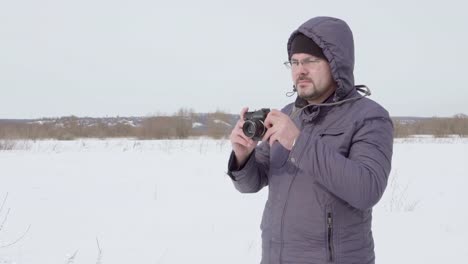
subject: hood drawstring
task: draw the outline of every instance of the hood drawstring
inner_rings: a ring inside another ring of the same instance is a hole
[[[292,114],[291,115],[291,119],[292,119],[301,111],[306,108],[310,106],[330,106],[339,105],[343,103],[351,101],[358,100],[371,95],[371,92],[369,88],[365,85],[355,85],[355,89],[359,92],[363,93],[363,95],[361,95],[354,97],[346,99],[331,103],[308,104],[305,106],[294,110]],[[294,94],[296,91],[295,87],[293,86],[294,87],[292,92],[288,92],[286,95],[290,94],[290,93]]]
[[[297,86],[293,85],[293,90],[286,93],[286,96],[289,97],[293,96],[297,91],[296,87]]]

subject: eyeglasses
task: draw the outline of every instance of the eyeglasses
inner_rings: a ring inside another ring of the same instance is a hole
[[[283,63],[288,69],[290,69],[294,70],[298,69],[300,64],[305,67],[309,69],[314,67],[315,65],[321,61],[321,59],[317,58],[309,58],[311,57],[300,60],[301,61],[295,60],[287,61]]]

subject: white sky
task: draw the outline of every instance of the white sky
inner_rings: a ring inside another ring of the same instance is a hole
[[[85,0],[75,1],[53,0],[0,0],[0,118],[31,118],[69,115],[86,116],[141,116],[158,113],[171,114],[181,107],[192,108],[198,112],[210,112],[218,109],[237,114],[244,105],[254,109],[264,107],[279,108],[293,100],[283,95],[292,88],[290,74],[281,63],[287,58],[286,42],[291,32],[309,18],[321,15],[336,16],[347,21],[354,33],[356,51],[355,84],[367,84],[373,93],[372,98],[387,108],[392,116],[451,116],[457,113],[468,113],[468,92],[463,81],[467,73],[468,43],[466,5],[461,1],[409,1],[397,0],[384,3],[375,3],[371,1],[226,1]]]

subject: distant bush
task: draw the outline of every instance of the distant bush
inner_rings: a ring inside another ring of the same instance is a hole
[[[395,136],[396,138],[400,138],[407,137],[413,135],[431,135],[435,137],[445,137],[455,135],[462,137],[468,137],[468,116],[462,114],[458,114],[453,117],[449,118],[441,118],[437,117],[422,119],[417,121],[411,122],[404,121],[398,120],[394,120]]]
[[[208,114],[207,119],[207,133],[206,135],[212,138],[219,139],[228,136],[233,128],[231,124],[230,125],[231,115],[227,113],[220,110],[219,110],[214,113]]]

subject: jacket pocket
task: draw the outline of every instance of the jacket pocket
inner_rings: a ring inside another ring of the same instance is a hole
[[[343,156],[347,157],[348,155],[351,141],[351,137],[350,130],[345,128],[329,128],[318,132],[319,140],[327,146],[340,152]]]
[[[344,129],[340,128],[331,128],[323,130],[318,133],[320,137],[329,136],[338,136],[344,134]]]
[[[329,262],[333,262],[334,260],[333,238],[333,216],[331,212],[327,212],[326,216],[327,216],[326,222],[327,224],[327,246],[326,244],[327,250],[327,261]]]

